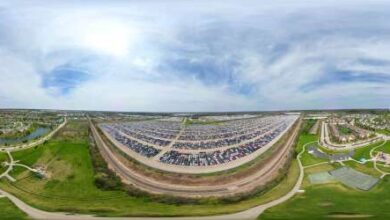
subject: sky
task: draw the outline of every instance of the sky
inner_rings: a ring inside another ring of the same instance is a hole
[[[85,110],[175,112],[186,111],[252,111],[357,108],[390,108],[390,1],[343,0],[331,1],[242,0],[238,1],[224,0],[156,0],[70,1],[44,0],[12,1],[0,0],[0,108],[76,109]]]

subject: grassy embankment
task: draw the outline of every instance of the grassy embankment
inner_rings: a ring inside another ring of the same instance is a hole
[[[12,202],[5,198],[0,198],[0,219],[7,220],[14,220],[19,219],[17,220],[29,219],[26,214],[19,210]]]
[[[312,185],[304,187],[306,193],[299,194],[287,202],[283,204],[268,210],[261,216],[261,219],[327,219],[331,217],[337,217],[337,215],[356,219],[359,217],[370,217],[374,219],[390,219],[390,213],[388,209],[390,202],[390,177],[385,177],[380,183],[371,190],[367,192],[348,188],[338,183],[327,184],[323,185]]]
[[[337,128],[341,135],[349,135],[353,134],[353,131],[350,129],[346,127],[342,126],[337,126]]]
[[[39,165],[47,166],[49,179],[41,179],[22,168],[17,168],[10,174],[18,180],[14,184],[4,180],[0,180],[0,188],[8,191],[29,204],[44,210],[55,211],[62,211],[82,213],[92,213],[104,216],[172,216],[195,215],[209,215],[236,212],[270,201],[283,195],[290,190],[295,183],[299,172],[296,161],[293,161],[286,177],[275,187],[265,193],[257,195],[249,199],[234,203],[226,203],[212,199],[207,200],[197,205],[175,205],[157,202],[147,196],[130,196],[122,190],[103,190],[98,188],[95,183],[96,179],[88,145],[88,123],[84,121],[71,121],[58,135],[43,145],[38,147],[14,153],[14,158],[22,163],[30,166]]]
[[[3,167],[3,163],[7,161],[8,161],[8,157],[7,157],[6,153],[2,152],[0,152],[0,174],[1,174],[8,168],[4,166]]]
[[[317,135],[313,135],[309,133],[311,128],[315,124],[316,120],[305,120],[300,137],[299,137],[297,146],[296,150],[296,154],[297,154],[302,151],[302,147],[307,143],[311,143],[306,146],[306,151],[302,154],[301,159],[302,165],[304,166],[308,166],[319,163],[327,161],[327,160],[322,159],[314,157],[314,156],[309,153],[308,154],[308,149],[311,145],[318,146],[317,142],[320,135],[318,131]]]

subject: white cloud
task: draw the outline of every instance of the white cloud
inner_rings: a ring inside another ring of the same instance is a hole
[[[31,4],[28,0],[11,3],[0,3],[0,97],[0,107],[17,107],[151,111],[203,111],[256,110],[314,108],[387,107],[390,97],[390,83],[377,82],[375,77],[381,77],[386,80],[390,79],[389,51],[390,44],[388,40],[390,24],[386,22],[390,17],[386,13],[390,7],[386,2],[376,1],[366,6],[364,1],[327,1],[311,3],[306,1],[293,2],[275,1],[260,4],[256,1],[238,2],[172,1],[125,2],[88,1],[82,4],[76,1],[71,3],[62,1],[42,1],[38,4]],[[61,95],[56,86],[45,88],[42,84],[44,78],[51,74],[53,69],[63,65],[89,72],[90,79],[77,85],[69,94]],[[353,79],[341,80],[328,71],[347,71],[370,75],[357,76]],[[361,62],[362,59],[373,60],[374,64]],[[313,89],[302,89],[314,83]],[[249,87],[251,92],[239,92]],[[375,65],[375,59],[384,62]],[[336,79],[326,79],[331,75]]]

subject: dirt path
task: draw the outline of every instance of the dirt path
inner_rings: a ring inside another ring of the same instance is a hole
[[[390,175],[390,173],[388,172],[382,171],[382,170],[378,168],[377,163],[377,161],[374,155],[374,151],[378,148],[381,147],[386,144],[387,140],[386,139],[383,143],[375,147],[370,150],[370,155],[372,159],[374,164],[374,168],[379,172],[382,174],[380,178],[381,178],[381,179],[387,175]]]

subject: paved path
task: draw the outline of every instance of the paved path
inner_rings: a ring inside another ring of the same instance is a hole
[[[374,164],[374,168],[379,172],[382,174],[380,178],[382,178],[386,176],[386,175],[390,175],[390,172],[387,172],[383,171],[377,167],[377,161],[374,155],[374,150],[376,150],[378,148],[383,146],[387,141],[386,139],[382,144],[375,147],[370,150],[370,155],[372,159]]]
[[[161,157],[167,152],[173,149],[172,148],[172,147],[180,137],[183,133],[185,129],[185,126],[182,124],[179,131],[174,139],[170,140],[170,144],[167,146],[162,148],[160,152],[152,158],[156,161],[159,161],[160,157]],[[127,136],[128,138],[132,138],[133,137]],[[153,145],[153,147],[156,147],[156,145]]]
[[[7,170],[1,174],[0,175],[0,179],[4,177],[8,178],[9,180],[13,182],[14,180],[15,182],[14,178],[12,178],[9,174],[9,172],[13,169],[14,161],[12,156],[10,152],[8,151],[5,152],[7,153],[9,160],[9,162],[6,162],[8,166]]]
[[[37,173],[38,171],[39,170],[35,169],[23,164],[19,164],[18,162],[20,161],[15,161],[12,156],[11,153],[12,152],[6,151],[7,155],[8,155],[9,161],[4,162],[4,165],[9,167],[7,169],[7,170],[1,174],[0,175],[0,179],[4,177],[8,178],[10,181],[15,182],[15,179],[11,176],[9,174],[15,166],[23,167],[29,170],[29,171]]]

